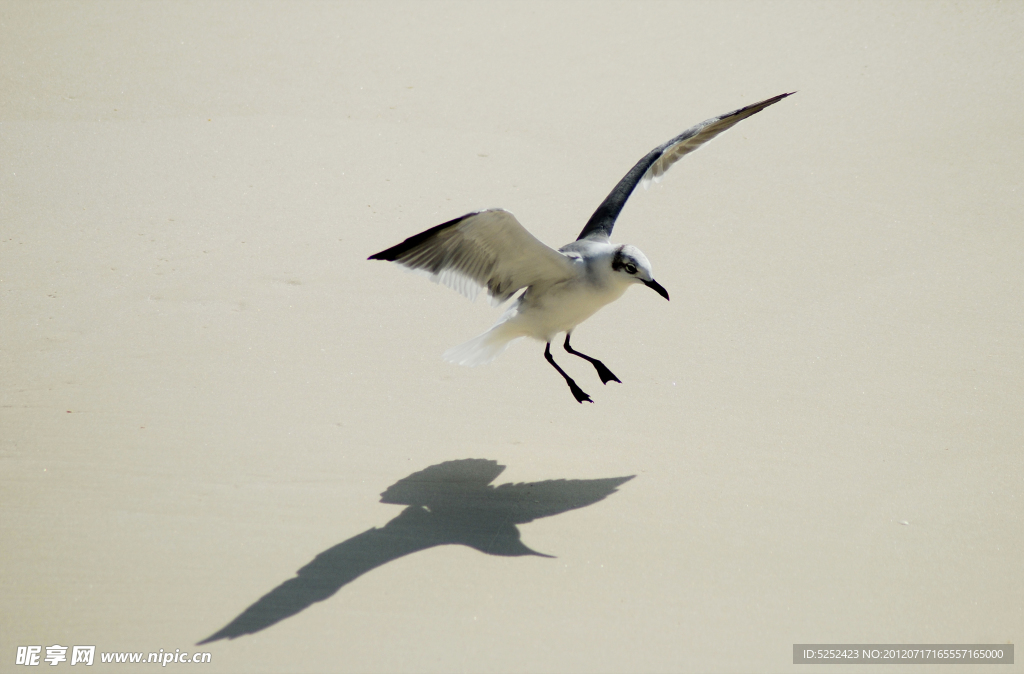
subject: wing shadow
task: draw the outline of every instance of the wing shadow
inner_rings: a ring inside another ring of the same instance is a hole
[[[406,555],[440,545],[465,545],[490,555],[511,556],[533,555],[551,557],[532,550],[521,542],[517,525],[582,507],[601,501],[634,476],[587,480],[553,480],[529,483],[489,485],[506,468],[495,461],[482,459],[464,459],[437,464],[400,480],[383,492],[381,502],[409,506],[382,528],[372,528],[320,553],[293,577],[270,591],[223,628],[198,644],[255,633],[300,612],[314,603],[325,600],[364,573]]]

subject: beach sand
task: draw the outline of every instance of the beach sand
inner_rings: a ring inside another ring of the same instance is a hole
[[[1024,5],[1013,3],[300,4],[4,2],[0,16],[0,671],[16,671],[17,646],[95,645],[95,671],[131,671],[131,666],[99,663],[104,652],[209,652],[203,672],[794,672],[793,644],[1019,644],[1024,630],[1024,310],[1024,48]],[[549,246],[570,242],[617,180],[650,149],[700,121],[789,90],[798,92],[717,138],[628,202],[612,238],[643,249],[672,302],[637,287],[576,330],[573,346],[604,361],[624,382],[602,386],[588,363],[555,351],[595,404],[578,405],[535,342],[518,342],[492,364],[470,370],[442,362],[441,353],[487,329],[500,311],[366,257],[429,227],[479,208],[504,207]],[[890,666],[872,672],[951,671],[947,665]],[[234,623],[237,638],[195,645]],[[1021,671],[1020,666],[972,666],[957,671]]]

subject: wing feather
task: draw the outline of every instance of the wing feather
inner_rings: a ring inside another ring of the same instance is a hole
[[[658,181],[671,166],[683,157],[738,123],[792,94],[788,92],[705,121],[690,128],[679,135],[654,149],[638,162],[620,181],[591,217],[578,238],[585,238],[606,241],[611,233],[616,219],[637,185],[642,182],[645,187],[652,181]]]
[[[368,259],[394,261],[409,269],[428,274],[432,280],[452,288],[471,299],[481,290],[486,290],[496,305],[504,302],[522,288],[537,284],[554,283],[571,277],[574,273],[573,262],[566,256],[542,243],[526,230],[511,213],[502,209],[491,209],[467,214],[413,236],[393,247],[373,255]]]

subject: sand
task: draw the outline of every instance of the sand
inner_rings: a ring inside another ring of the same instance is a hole
[[[100,664],[100,652],[209,652],[203,672],[791,672],[793,643],[1020,643],[1024,626],[1024,459],[1024,133],[1024,7],[1019,3],[298,4],[4,2],[0,16],[0,671],[14,671],[17,646],[95,645],[95,671],[131,671],[130,665]],[[702,120],[786,91],[798,91],[689,156],[626,205],[613,238],[644,250],[672,301],[637,287],[576,330],[573,346],[604,361],[625,383],[602,386],[590,365],[559,352],[558,358],[596,402],[579,406],[533,342],[519,342],[493,364],[469,370],[442,362],[440,353],[488,328],[499,311],[366,256],[475,208],[504,207],[549,246],[569,242],[617,180],[649,149]],[[872,672],[951,671],[948,666],[868,666]],[[240,635],[195,646],[240,619]],[[976,666],[957,671],[1020,671],[1020,666]],[[276,587],[278,598],[239,617]]]

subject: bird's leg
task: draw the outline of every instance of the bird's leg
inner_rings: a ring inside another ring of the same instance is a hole
[[[546,346],[544,354],[546,359],[559,373],[566,381],[577,402],[581,403],[585,401],[589,402],[593,402],[589,396],[583,391],[579,387],[572,378],[568,376],[554,360],[550,350],[550,341]]]
[[[570,333],[567,333],[564,345],[564,349],[571,354],[578,356],[588,361],[594,366],[602,381],[605,385],[610,381],[615,381],[621,384],[621,381],[599,360],[574,350],[570,345]]]

